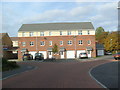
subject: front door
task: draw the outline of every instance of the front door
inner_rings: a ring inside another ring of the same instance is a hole
[[[48,57],[51,58],[52,58],[52,52],[50,50],[48,53]]]
[[[88,52],[88,58],[91,58],[91,51],[90,50],[86,51]]]
[[[60,53],[61,59],[64,59],[64,52],[62,50]]]

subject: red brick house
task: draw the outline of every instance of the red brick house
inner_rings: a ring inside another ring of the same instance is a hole
[[[48,58],[52,58],[53,56],[52,47],[53,49],[54,44],[57,44],[58,47],[58,51],[57,58],[62,59],[70,59],[79,58],[79,54],[82,52],[84,52],[88,53],[88,57],[96,57],[96,52],[95,35],[95,31],[93,26],[91,22],[76,22],[72,23],[49,23],[31,24],[23,24],[19,30],[18,33],[19,40],[18,43],[19,47],[18,52],[18,57],[21,61],[24,51],[29,51],[33,56],[34,58],[34,54],[37,52],[43,53],[44,57],[44,59]]]

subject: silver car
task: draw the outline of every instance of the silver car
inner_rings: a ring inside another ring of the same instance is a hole
[[[79,56],[80,59],[84,58],[88,58],[88,57],[87,53],[83,52],[85,53],[80,53]]]

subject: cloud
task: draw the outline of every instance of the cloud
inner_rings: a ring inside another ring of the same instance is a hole
[[[3,10],[3,30],[9,32],[11,36],[13,36],[17,35],[17,32],[22,24],[29,23],[35,23],[52,22],[78,22],[91,21],[95,27],[96,28],[100,26],[102,26],[106,31],[111,30],[117,30],[117,3],[78,3],[80,4],[72,3],[70,4],[66,3],[57,3],[57,5],[54,4],[56,3],[50,3],[50,6],[49,3],[23,3],[17,4],[19,3],[14,3],[14,5],[12,5],[13,3],[9,4],[5,4],[5,6]],[[59,8],[59,6],[61,7],[63,8]],[[15,33],[12,32],[14,31]],[[71,5],[72,4],[72,7]]]

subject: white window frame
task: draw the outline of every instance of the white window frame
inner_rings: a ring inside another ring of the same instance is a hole
[[[44,46],[45,45],[45,41],[40,41],[40,46]]]
[[[62,35],[62,31],[60,31],[60,35]]]
[[[52,41],[49,41],[49,45],[52,46]]]
[[[79,42],[79,45],[81,45],[83,44],[83,40],[79,40],[78,44]]]
[[[44,32],[40,32],[40,36],[44,36]]]
[[[67,35],[71,35],[71,31],[67,31]]]
[[[79,30],[78,33],[78,35],[82,35],[82,30]]]
[[[29,36],[33,36],[33,32],[29,32]]]
[[[49,36],[53,35],[51,34],[53,33],[49,32]]]
[[[60,41],[60,45],[63,45],[63,41]]]
[[[89,46],[91,44],[91,40],[89,40],[87,42]]]
[[[90,35],[90,30],[89,31],[88,29],[87,34]]]
[[[32,41],[30,41],[30,46],[34,46],[34,42]]]
[[[26,46],[26,42],[22,42],[22,46]]]
[[[22,32],[22,37],[25,37],[25,32]]]
[[[69,40],[67,44],[70,45],[72,45],[72,40]]]

